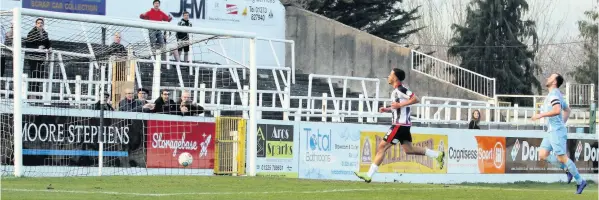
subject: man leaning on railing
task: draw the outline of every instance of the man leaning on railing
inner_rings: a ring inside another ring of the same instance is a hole
[[[119,103],[119,111],[134,112],[150,112],[152,107],[150,104],[147,104],[141,100],[137,99],[134,99],[133,90],[129,88],[125,90],[125,98],[122,99]]]
[[[154,110],[151,111],[155,113],[170,114],[177,114],[178,110],[176,103],[171,99],[170,98],[170,92],[167,90],[162,90],[161,93],[161,97],[157,98],[154,103],[155,105]]]
[[[100,110],[102,109],[108,111],[114,111],[114,108],[111,106],[110,95],[109,93],[105,93],[104,96],[104,103],[102,106],[100,99],[94,106],[94,110]]]
[[[201,106],[196,104],[191,101],[191,93],[188,91],[184,91],[182,94],[181,99],[177,102],[178,106],[178,113],[179,115],[188,116],[193,116],[201,114],[204,112],[204,108]]]

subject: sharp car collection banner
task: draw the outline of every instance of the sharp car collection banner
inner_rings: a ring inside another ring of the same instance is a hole
[[[69,13],[85,14],[98,15],[106,15],[106,0],[22,0],[22,7],[25,8],[40,10]]]

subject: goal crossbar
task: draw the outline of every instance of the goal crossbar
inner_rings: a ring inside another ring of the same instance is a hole
[[[113,18],[104,16],[75,14],[71,13],[63,13],[47,11],[22,8],[14,8],[14,10],[20,9],[22,15],[45,17],[57,19],[68,20],[82,22],[86,22],[102,24],[124,26],[135,28],[146,28],[170,31],[182,32],[223,36],[256,39],[256,34],[251,32],[247,32],[227,30],[206,28],[198,27],[176,26],[175,25],[162,22],[154,22],[145,20],[137,19],[136,20],[130,19]]]

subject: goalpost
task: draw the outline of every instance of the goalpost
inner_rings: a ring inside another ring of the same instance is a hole
[[[248,49],[249,89],[242,91],[232,91],[238,92],[241,99],[244,91],[247,95],[247,106],[239,106],[238,111],[249,111],[247,130],[247,175],[255,176],[256,163],[257,97],[256,37],[254,33],[194,27],[184,27],[165,23],[113,18],[101,16],[74,14],[15,8],[9,13],[3,13],[2,19],[11,19],[13,32],[12,46],[0,46],[4,50],[12,51],[12,78],[0,78],[3,90],[0,105],[2,141],[2,163],[3,177],[7,165],[11,165],[15,177],[27,176],[24,164],[24,150],[27,155],[41,155],[38,166],[47,164],[66,165],[84,160],[93,164],[65,173],[80,174],[95,174],[88,171],[95,170],[97,175],[124,173],[125,169],[115,168],[108,173],[102,171],[106,163],[111,164],[129,162],[129,158],[122,160],[119,156],[128,156],[133,152],[118,141],[134,140],[127,135],[142,128],[137,142],[142,146],[142,154],[148,154],[147,147],[154,145],[170,146],[172,151],[160,151],[161,154],[178,155],[187,148],[200,151],[200,158],[206,149],[199,150],[203,144],[185,141],[186,133],[199,134],[190,124],[201,127],[203,122],[213,123],[214,121],[201,121],[200,117],[183,117],[172,115],[138,112],[108,111],[105,105],[119,108],[115,101],[108,105],[109,100],[118,101],[130,94],[143,75],[140,70],[141,60],[154,60],[152,75],[152,102],[168,92],[176,96],[184,91],[160,85],[161,70],[165,64],[160,62],[170,53],[177,50],[181,44],[171,39],[155,49],[151,41],[143,36],[126,38],[127,42],[125,56],[114,56],[112,47],[103,43],[108,32],[118,32],[131,35],[143,32],[182,32],[190,34],[190,43],[200,49],[212,39],[243,39],[249,41]],[[27,40],[41,40],[45,36],[35,34],[34,22],[40,18],[47,24],[55,26],[48,29],[50,40],[56,38],[62,42],[60,47],[32,49]],[[243,69],[244,65],[226,67],[212,64],[189,62],[189,72],[194,67],[196,74],[201,67],[220,69]],[[209,90],[203,87],[197,88],[198,81],[196,77],[195,88],[188,88],[194,95],[194,102],[205,102],[205,92]],[[88,73],[88,77],[69,77],[66,66]],[[35,147],[43,147],[52,149],[24,149],[23,142],[35,143]],[[34,74],[42,74],[49,70],[49,76],[27,77],[26,67]],[[169,140],[161,137],[164,130],[173,132],[173,139]],[[31,67],[33,62],[50,68],[36,71]],[[207,108],[216,118],[220,108]],[[32,128],[41,133],[44,128],[46,134],[30,135]],[[31,173],[40,173],[41,167],[31,167]],[[56,120],[56,124],[48,124],[40,121]],[[124,78],[116,80],[114,75],[121,73]],[[12,145],[5,136],[12,134]],[[158,160],[157,163],[172,162],[172,160]],[[89,70],[81,70],[80,66],[89,66]],[[54,95],[53,90],[60,90],[60,95]],[[231,74],[232,79],[239,79],[238,75]],[[149,158],[143,158],[143,163],[147,164]],[[56,142],[50,145],[43,141],[52,141]],[[150,174],[147,170],[138,174]],[[159,125],[160,130],[151,129]],[[153,136],[149,129],[157,132]],[[93,110],[95,104],[100,110]],[[124,68],[124,72],[115,72]],[[68,107],[61,109],[57,105]],[[3,22],[1,27],[8,27]],[[52,72],[57,67],[59,72]],[[167,62],[166,69],[171,68]]]

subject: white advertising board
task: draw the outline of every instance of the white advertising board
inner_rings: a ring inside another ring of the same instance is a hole
[[[299,178],[320,179],[345,180],[355,180],[354,172],[359,170],[358,159],[359,161],[360,133],[360,127],[364,125],[356,124],[336,124],[307,122],[295,125],[299,127]]]

